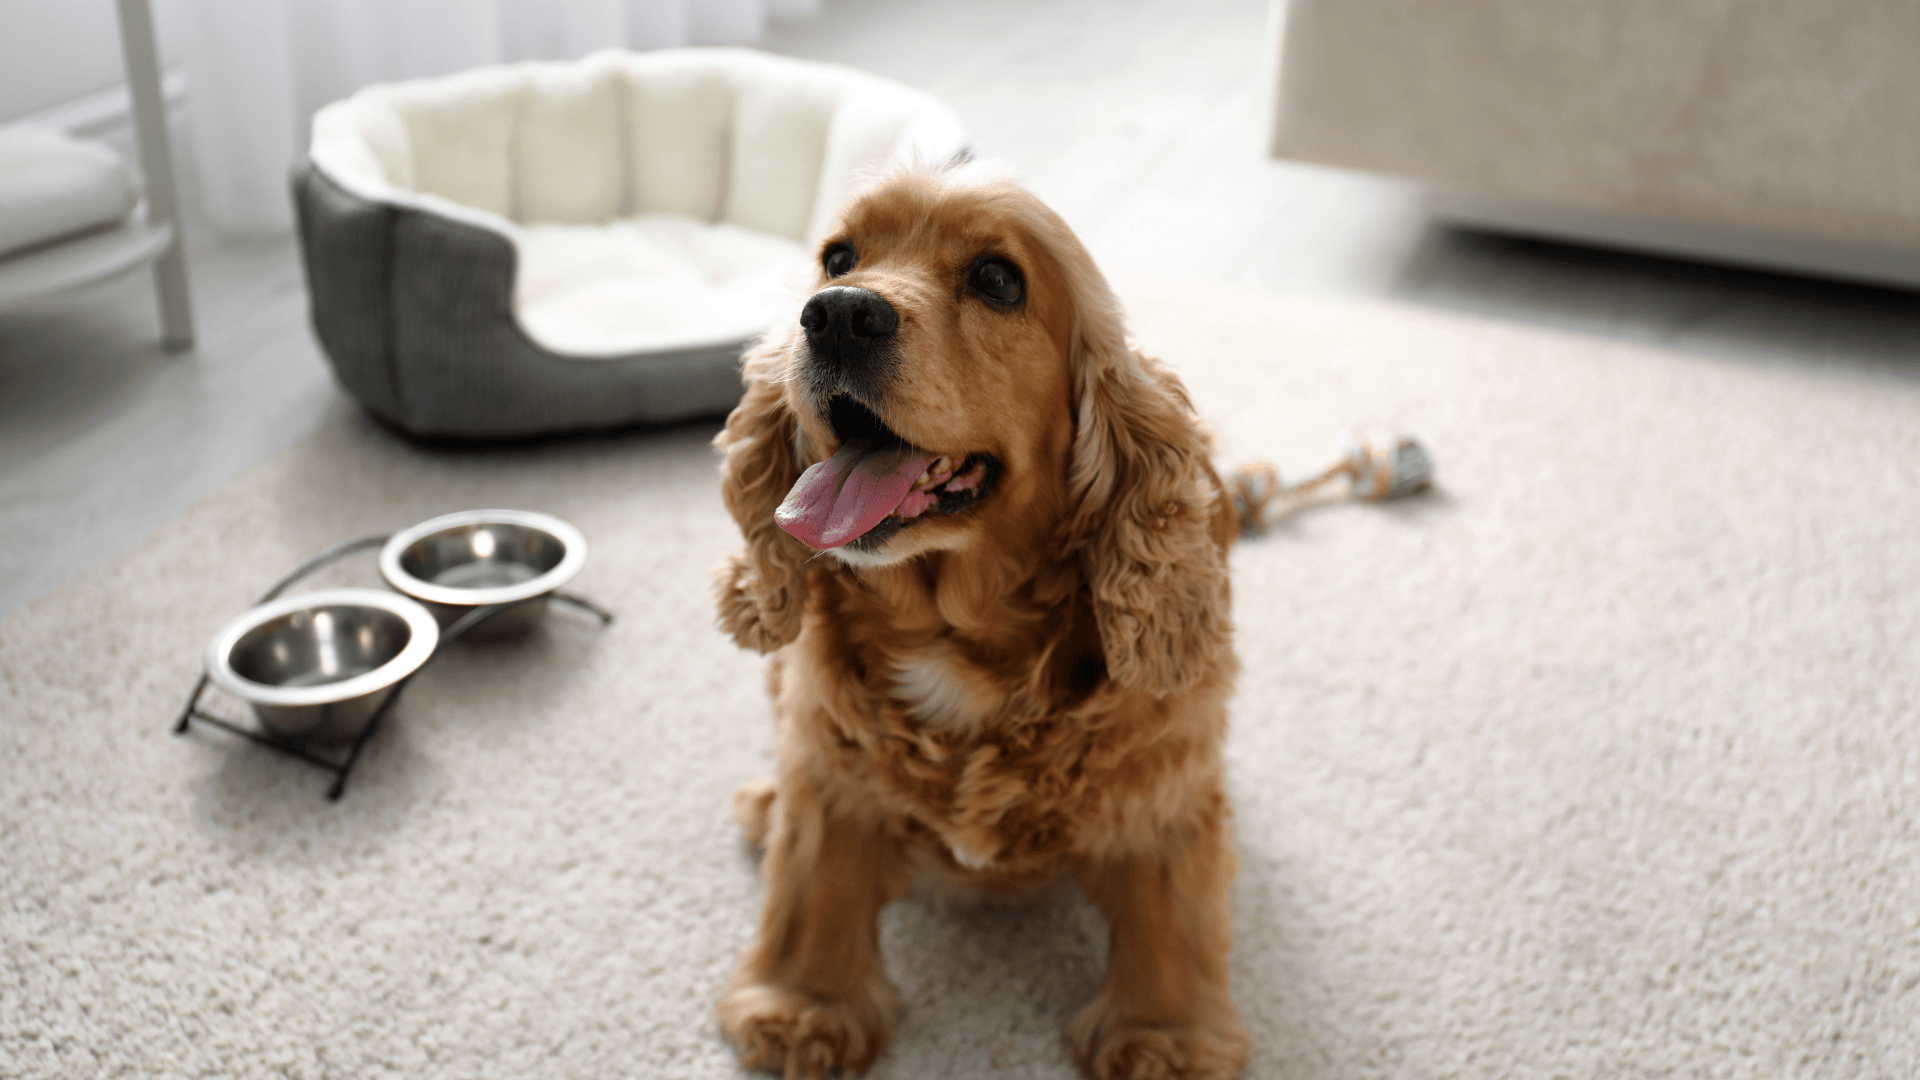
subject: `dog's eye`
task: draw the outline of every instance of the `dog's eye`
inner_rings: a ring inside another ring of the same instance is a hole
[[[823,267],[829,278],[836,278],[850,272],[857,263],[857,257],[851,246],[845,243],[838,243],[829,248],[823,255]]]
[[[1023,278],[1019,269],[1007,260],[997,257],[987,257],[977,262],[969,276],[969,283],[974,290],[989,301],[1001,305],[1012,305],[1021,299],[1023,288]]]

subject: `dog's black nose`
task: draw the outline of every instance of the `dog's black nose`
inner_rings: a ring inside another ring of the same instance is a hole
[[[830,286],[815,294],[801,310],[800,323],[812,348],[831,357],[871,350],[890,341],[898,327],[898,314],[887,300],[871,290],[847,286]]]

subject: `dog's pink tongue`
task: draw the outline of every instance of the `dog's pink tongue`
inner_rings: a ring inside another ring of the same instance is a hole
[[[776,522],[787,532],[818,551],[838,547],[859,538],[898,508],[933,457],[903,446],[875,450],[862,440],[846,444],[834,456],[805,470],[776,512]]]

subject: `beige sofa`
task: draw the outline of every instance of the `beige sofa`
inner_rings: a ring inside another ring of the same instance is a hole
[[[1901,0],[1590,0],[1574,3],[1479,0],[1276,0],[1286,8],[1275,21],[1278,67],[1271,153],[1279,157],[1403,176],[1429,185],[1436,214],[1471,224],[1920,287],[1920,3]]]

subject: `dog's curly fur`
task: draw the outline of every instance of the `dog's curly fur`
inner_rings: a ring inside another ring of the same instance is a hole
[[[1239,524],[1209,459],[1210,444],[1177,377],[1127,344],[1117,301],[1085,250],[1058,216],[1018,185],[965,166],[896,173],[851,202],[820,251],[848,246],[858,263],[832,283],[875,291],[899,313],[894,369],[870,407],[889,429],[929,453],[990,456],[1000,465],[991,490],[957,513],[924,515],[871,549],[816,553],[778,527],[774,513],[805,468],[839,448],[805,336],[794,324],[773,330],[746,358],[744,397],[719,436],[725,502],[746,540],[719,579],[719,624],[743,646],[765,653],[781,748],[777,779],[742,791],[738,806],[752,842],[763,843],[767,898],[759,936],[718,1011],[745,1064],[803,1077],[866,1068],[887,1043],[897,999],[879,958],[877,914],[915,880],[932,877],[984,889],[1013,888],[1071,875],[1108,917],[1113,940],[1105,982],[1068,1030],[1078,1060],[1097,1078],[1237,1076],[1248,1041],[1228,992],[1229,887],[1236,868],[1220,757],[1234,672],[1226,553]],[[983,255],[1007,260],[1025,276],[1020,302],[999,305],[969,290],[967,274]]]

